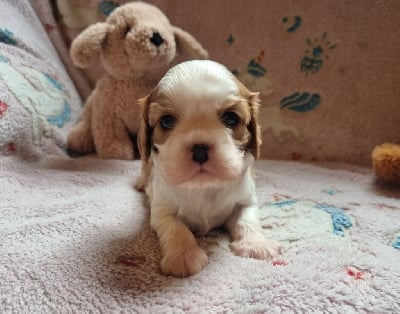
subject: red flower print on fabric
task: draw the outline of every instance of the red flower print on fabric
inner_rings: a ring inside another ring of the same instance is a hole
[[[8,105],[0,100],[0,118],[2,118],[5,114],[8,108]]]

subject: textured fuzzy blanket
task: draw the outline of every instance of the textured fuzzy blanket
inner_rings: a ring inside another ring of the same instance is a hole
[[[282,242],[284,246],[283,255],[271,262],[235,257],[229,252],[227,235],[220,231],[198,240],[209,254],[209,266],[194,277],[183,279],[163,276],[159,270],[160,253],[156,236],[149,228],[148,211],[143,204],[143,196],[131,187],[140,166],[139,162],[102,161],[89,157],[76,160],[56,159],[41,164],[20,162],[14,156],[0,159],[0,313],[75,313],[82,312],[99,313],[212,313],[216,312],[233,313],[325,312],[336,313],[368,312],[373,313],[400,313],[400,191],[374,184],[370,169],[334,164],[305,164],[290,162],[259,161],[256,168],[259,200],[265,234]]]
[[[376,185],[369,169],[338,164],[259,161],[256,169],[261,218],[266,235],[282,242],[285,252],[274,261],[260,261],[232,256],[228,246],[229,238],[221,230],[198,240],[209,255],[209,266],[194,277],[183,279],[163,276],[159,270],[160,251],[156,235],[149,228],[149,214],[142,195],[131,188],[140,168],[140,162],[103,161],[90,157],[72,160],[64,156],[65,137],[79,115],[81,104],[76,88],[84,96],[91,90],[87,80],[72,66],[59,26],[76,33],[89,24],[103,19],[113,8],[127,0],[101,1],[0,0],[0,313],[277,313],[281,312],[378,313],[400,313],[400,190]],[[205,45],[213,59],[224,63],[250,87],[262,93],[261,122],[266,143],[264,156],[300,160],[347,160],[368,162],[372,147],[384,141],[398,140],[399,50],[398,31],[399,1],[280,1],[278,6],[269,1],[202,1],[150,0],[167,13],[173,23],[189,31]],[[35,163],[22,162],[19,158],[36,159],[52,155],[52,160]],[[53,9],[60,18],[59,24],[54,18]]]

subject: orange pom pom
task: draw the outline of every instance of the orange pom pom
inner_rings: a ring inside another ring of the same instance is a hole
[[[389,143],[385,143],[375,147],[372,153],[373,168],[374,168],[377,177],[381,180],[388,183],[393,184],[400,185],[400,145]]]

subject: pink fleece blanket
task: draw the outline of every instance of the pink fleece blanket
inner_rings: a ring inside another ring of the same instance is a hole
[[[75,160],[55,159],[43,164],[19,162],[10,157],[2,160],[0,171],[0,279],[0,312],[5,313],[45,313],[49,312],[66,313],[274,313],[290,312],[369,313],[398,313],[400,309],[400,192],[376,185],[369,169],[339,164],[304,164],[295,162],[259,161],[256,170],[260,211],[265,234],[282,242],[284,249],[283,254],[273,261],[261,261],[233,256],[228,247],[229,238],[222,232],[198,239],[209,255],[209,264],[203,271],[192,277],[183,279],[163,276],[159,271],[160,254],[157,236],[150,230],[148,209],[143,205],[143,195],[131,188],[140,168],[140,162],[104,161],[90,157]]]

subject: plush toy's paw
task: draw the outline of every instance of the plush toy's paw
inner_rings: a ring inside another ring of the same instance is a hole
[[[141,192],[144,192],[147,185],[147,180],[145,179],[141,176],[142,177],[138,178],[134,185],[135,189]]]
[[[267,239],[261,234],[256,234],[248,235],[247,237],[241,240],[232,242],[230,245],[230,247],[233,253],[238,256],[255,258],[256,259],[268,260],[273,258],[280,254],[282,247],[280,243],[274,240]]]
[[[174,252],[169,252],[162,258],[161,263],[161,271],[166,275],[172,275],[176,277],[185,277],[193,275],[201,271],[208,263],[208,258],[205,252],[199,247],[195,247],[189,250],[183,250],[179,252],[173,251]]]
[[[117,143],[112,144],[106,147],[98,147],[97,150],[98,157],[104,159],[116,159],[129,160],[133,160],[134,158],[134,150],[132,145],[124,145]]]
[[[95,153],[95,148],[92,135],[90,131],[90,126],[83,122],[79,122],[75,127],[70,133],[68,137],[67,144],[67,151],[69,155],[73,157],[80,156],[86,154]]]
[[[383,181],[393,184],[400,184],[400,145],[393,144],[389,143],[385,143],[378,146],[373,150],[372,155],[373,167],[378,178]]]

